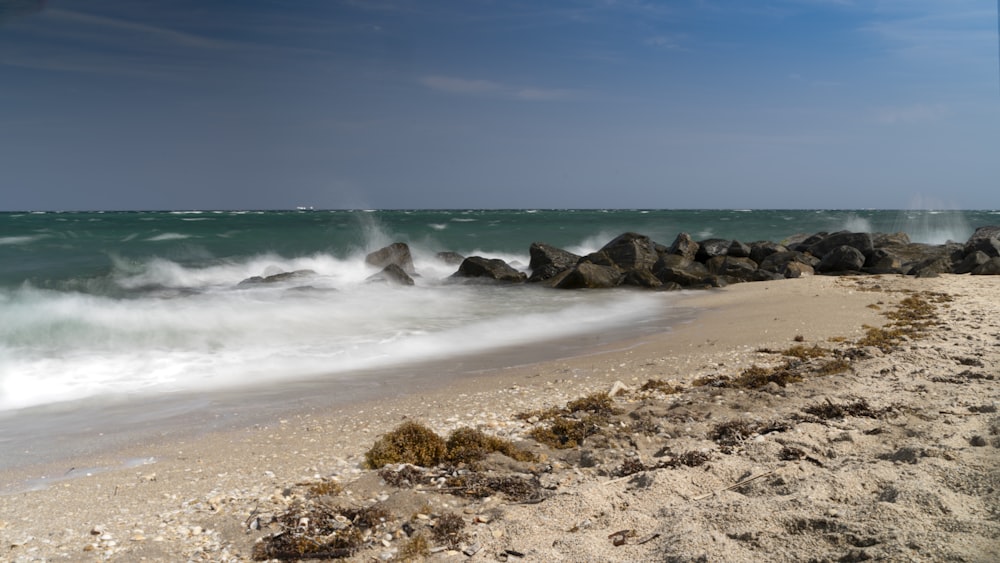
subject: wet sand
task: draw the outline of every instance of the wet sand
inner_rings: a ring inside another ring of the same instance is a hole
[[[878,557],[896,560],[995,560],[998,554],[997,492],[1000,488],[997,449],[1000,348],[1000,287],[996,278],[961,276],[921,279],[888,276],[852,278],[819,277],[747,284],[687,295],[680,304],[702,312],[668,332],[598,346],[588,354],[560,360],[469,372],[439,385],[329,408],[312,399],[283,417],[199,433],[147,436],[96,456],[73,456],[54,465],[21,467],[2,472],[7,494],[0,496],[0,555],[11,560],[247,561],[257,540],[272,529],[247,529],[252,515],[277,515],[301,497],[295,485],[333,478],[347,488],[338,501],[349,504],[384,503],[404,507],[414,492],[395,489],[359,466],[375,439],[405,420],[419,420],[442,435],[467,425],[520,442],[546,456],[547,500],[537,504],[508,503],[500,495],[479,500],[424,493],[432,518],[453,511],[468,521],[468,556],[461,549],[436,551],[430,560],[614,561],[619,560],[788,560]],[[852,360],[850,372],[763,390],[715,389],[690,385],[697,378],[734,374],[775,358],[759,350],[786,348],[797,340],[831,346],[830,339],[857,340],[868,326],[888,322],[882,313],[906,294],[899,291],[948,293],[954,299],[939,311],[941,328],[890,353]],[[624,410],[646,408],[661,414],[659,434],[635,438],[633,446],[585,444],[577,453],[549,450],[524,439],[533,423],[514,418],[515,413],[555,406],[596,391],[606,391],[619,381],[631,391],[616,399]],[[827,424],[801,423],[779,433],[755,436],[727,454],[705,437],[707,428],[718,420],[779,418],[826,399],[838,403],[864,397],[874,406],[896,409],[877,420],[847,418]],[[652,463],[652,446],[705,451],[712,458],[707,466],[650,470],[627,479],[614,475],[627,453]],[[675,382],[689,391],[660,398],[630,394],[649,378]],[[392,559],[405,539],[393,536],[354,556],[354,560]],[[805,453],[800,459],[782,459],[779,453],[791,448]],[[741,488],[726,488],[754,475],[761,478]],[[625,529],[621,544],[609,537]]]

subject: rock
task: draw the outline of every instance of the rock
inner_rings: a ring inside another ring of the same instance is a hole
[[[655,243],[647,236],[631,232],[627,232],[617,237],[601,248],[600,252],[606,255],[614,265],[623,271],[640,270],[649,270],[658,259]]]
[[[863,268],[865,272],[873,274],[899,274],[904,273],[902,259],[897,255],[891,251],[885,248],[876,248],[866,260]]]
[[[560,289],[603,288],[617,287],[621,282],[623,277],[620,271],[615,266],[604,266],[588,262],[581,262],[565,273],[555,286]]]
[[[792,279],[810,276],[815,273],[813,267],[802,263],[795,261],[787,263],[781,275],[785,278]]]
[[[498,259],[492,259],[476,256],[465,258],[457,272],[451,278],[484,278],[499,281],[513,283],[519,283],[524,282],[527,278],[526,274],[515,269],[502,260]]]
[[[376,268],[383,268],[391,264],[394,264],[402,268],[405,273],[412,275],[415,271],[409,247],[406,243],[397,242],[366,255],[365,263]]]
[[[779,252],[787,252],[788,248],[780,244],[768,241],[759,241],[751,243],[749,257],[760,265],[766,257]]]
[[[760,269],[772,272],[779,273],[784,272],[788,263],[793,262],[797,262],[814,267],[819,263],[819,260],[809,255],[796,251],[787,251],[773,253],[762,260],[759,264]]]
[[[1000,275],[1000,257],[994,257],[987,262],[975,268],[971,273],[974,275]]]
[[[736,240],[733,240],[728,247],[726,255],[728,256],[740,258],[751,258],[751,247],[748,245]]]
[[[672,244],[667,250],[667,254],[678,255],[693,261],[697,256],[699,245],[691,239],[690,235],[686,233],[679,233]]]
[[[965,274],[970,273],[980,266],[990,261],[990,257],[985,253],[979,250],[977,250],[966,255],[964,259],[954,269],[954,273],[959,274]]]
[[[697,261],[707,263],[707,261],[715,257],[726,256],[732,241],[723,239],[714,238],[705,240],[699,242],[699,247],[695,258]]]
[[[466,258],[460,254],[454,252],[448,251],[443,251],[435,254],[435,258],[441,262],[447,265],[459,265]]]
[[[706,266],[677,254],[667,254],[660,257],[653,267],[653,274],[664,283],[676,283],[683,287],[688,287],[700,284],[710,274]]]
[[[855,233],[844,231],[832,234],[813,244],[808,246],[807,251],[814,256],[822,258],[827,254],[844,246],[850,247],[860,252],[863,257],[871,254],[874,249],[872,235],[869,233]],[[854,270],[860,269],[860,265],[859,267]]]
[[[564,271],[573,267],[581,259],[578,255],[544,243],[535,242],[529,247],[530,259],[529,267],[532,273],[528,280],[530,282],[537,282],[549,279]]]
[[[720,276],[725,276],[729,282],[743,282],[752,280],[754,272],[758,269],[758,265],[749,258],[744,258],[725,256],[717,256],[710,259],[706,265],[710,273]]]
[[[253,276],[241,281],[237,286],[249,286],[263,284],[269,284],[295,280],[316,275],[315,271],[307,269],[303,269],[290,272],[283,272],[266,276]]]
[[[625,285],[655,289],[660,287],[664,284],[649,270],[633,270],[625,273],[620,284]]]
[[[780,242],[790,250],[801,252],[806,252],[809,247],[822,241],[830,234],[826,232],[819,232],[812,235],[800,234],[793,235]]]
[[[825,273],[834,272],[839,272],[860,271],[865,262],[865,255],[858,249],[852,246],[843,245],[834,248],[826,252],[819,264],[815,267],[816,271]]]
[[[872,241],[875,248],[880,248],[892,246],[903,246],[913,243],[905,232],[898,232],[889,234],[885,233],[876,233],[872,234]]]
[[[392,285],[398,285],[411,286],[415,284],[414,280],[399,266],[395,264],[390,264],[379,272],[368,277],[366,281],[370,283],[386,283]]]
[[[968,240],[964,246],[964,251],[966,255],[976,251],[980,251],[991,257],[1000,257],[1000,226],[984,226],[976,229],[972,236]]]
[[[912,266],[907,273],[915,276],[921,278],[937,277],[943,273],[950,273],[953,269],[951,261],[943,257],[932,257],[919,262]]]

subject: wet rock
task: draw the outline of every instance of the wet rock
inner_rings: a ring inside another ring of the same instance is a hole
[[[582,262],[567,272],[555,286],[561,289],[600,288],[609,288],[619,286],[623,277],[620,271],[615,266],[605,266],[586,262]]]
[[[476,256],[465,258],[457,272],[451,278],[483,278],[501,282],[516,283],[524,282],[527,278],[526,274],[515,269],[502,260],[498,259],[492,259]]]
[[[530,282],[537,282],[549,279],[573,267],[581,259],[578,255],[544,243],[536,242],[529,247],[530,260],[529,267],[532,273],[528,280]]]
[[[435,254],[435,258],[439,261],[447,265],[451,265],[456,266],[461,264],[465,257],[455,252],[449,251],[443,251]]]
[[[977,250],[966,255],[960,264],[955,267],[954,273],[959,274],[965,274],[970,273],[980,266],[990,261],[990,257],[982,251]]]
[[[737,240],[733,240],[730,244],[727,250],[727,256],[741,258],[751,258],[751,247]]]
[[[754,272],[758,269],[758,265],[754,261],[749,258],[745,258],[725,256],[717,256],[707,261],[706,266],[710,273],[720,276],[726,277],[729,282],[743,282],[752,280]]]
[[[832,251],[838,250],[844,246],[850,247],[856,250],[863,256],[869,255],[873,252],[874,246],[871,233],[855,233],[843,231],[832,234],[815,243],[808,246],[807,251],[814,256],[822,258]],[[856,270],[861,268],[856,268],[851,268]]]
[[[401,242],[395,242],[388,246],[368,254],[365,259],[366,263],[377,268],[384,268],[390,264],[394,264],[398,266],[409,275],[413,275],[415,271],[409,246],[405,243]]]
[[[688,287],[700,284],[710,273],[705,265],[677,254],[667,254],[659,258],[652,270],[655,276],[664,283],[676,283],[683,287]]]
[[[668,254],[681,256],[689,260],[695,260],[699,249],[698,243],[693,241],[689,234],[685,233],[679,233],[667,251]]]
[[[414,280],[399,266],[395,264],[390,264],[381,271],[367,278],[366,281],[372,283],[384,283],[394,285],[411,286],[415,284]]]
[[[787,265],[792,262],[797,262],[814,267],[819,263],[819,260],[810,255],[796,251],[786,251],[784,252],[777,252],[770,255],[763,259],[759,264],[759,268],[763,270],[778,273],[784,272]]]
[[[794,261],[787,264],[781,274],[785,278],[792,279],[814,275],[815,272],[812,266]]]
[[[642,270],[649,270],[658,259],[656,247],[652,240],[647,236],[632,232],[628,232],[618,236],[600,249],[610,260],[613,264],[623,271]]]
[[[1000,226],[984,226],[978,228],[964,245],[964,253],[969,254],[978,251],[982,252],[991,257],[1000,257]]]
[[[316,275],[315,271],[307,269],[303,269],[290,272],[282,272],[266,276],[253,276],[243,280],[237,285],[241,287],[263,284],[270,284],[298,280]]]
[[[787,252],[788,248],[780,244],[769,241],[759,241],[751,243],[749,258],[750,258],[760,265],[764,259],[773,254],[780,252]]]
[[[732,241],[724,239],[713,238],[698,242],[699,248],[696,254],[696,260],[707,263],[711,258],[726,256]]]

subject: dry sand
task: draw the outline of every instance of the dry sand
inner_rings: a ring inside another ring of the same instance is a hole
[[[732,286],[724,290],[691,294],[682,304],[705,308],[697,319],[672,331],[577,358],[472,375],[417,395],[326,412],[306,411],[271,424],[195,437],[137,444],[105,456],[7,472],[0,502],[0,561],[246,561],[259,538],[281,531],[275,519],[297,503],[317,501],[308,486],[332,478],[346,490],[318,502],[358,508],[376,505],[390,514],[351,561],[397,560],[409,533],[428,536],[443,515],[458,514],[465,523],[463,537],[450,548],[432,540],[431,561],[998,561],[1000,556],[1000,278],[945,275],[939,278],[867,277],[819,277]],[[481,499],[424,485],[417,490],[390,486],[375,472],[360,469],[364,454],[377,438],[406,419],[422,421],[441,435],[467,425],[513,440],[543,457],[536,463],[508,463],[496,453],[485,465],[496,475],[520,477],[538,487],[530,503],[517,502],[500,492]],[[515,413],[556,406],[593,392],[610,390],[616,382],[618,415],[579,448],[551,449],[524,438],[544,421],[516,420]],[[778,352],[797,342],[847,352],[850,371],[755,389],[692,385],[692,381],[735,377],[751,366],[774,366],[784,361]],[[867,325],[881,325],[909,291],[931,296],[939,323],[920,339],[906,339],[887,352],[855,345]],[[870,411],[829,418],[806,414],[807,407],[857,405],[865,398]],[[719,425],[734,420],[750,431],[727,443],[709,438]],[[652,378],[684,387],[681,393],[640,392],[638,387]],[[692,467],[676,462],[689,452],[704,454],[708,462]],[[25,483],[45,484],[37,490],[23,490]]]

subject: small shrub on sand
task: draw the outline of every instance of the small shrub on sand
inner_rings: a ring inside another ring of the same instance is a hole
[[[365,466],[370,469],[377,469],[389,464],[407,463],[424,467],[432,467],[444,460],[446,452],[446,445],[444,440],[424,425],[413,421],[407,421],[392,431],[378,439],[373,446],[365,455]]]
[[[657,379],[650,379],[640,387],[640,391],[656,391],[665,394],[675,394],[684,390],[681,386],[675,386],[665,381]]]
[[[431,553],[430,548],[430,543],[423,533],[418,533],[413,536],[405,543],[400,548],[396,558],[402,561],[413,561],[428,557]]]
[[[479,430],[470,428],[460,428],[451,433],[446,443],[447,452],[446,457],[450,463],[473,463],[481,460],[494,451],[518,461],[528,462],[537,460],[536,456],[529,452],[519,448],[509,440],[487,435]]]
[[[732,381],[730,386],[740,388],[757,389],[765,386],[773,382],[784,388],[789,383],[802,381],[802,377],[799,373],[790,369],[786,366],[775,368],[760,367],[755,364],[744,370],[740,375]]]
[[[588,416],[581,420],[564,418],[557,418],[547,425],[534,428],[529,434],[536,441],[557,449],[569,449],[579,446],[586,438],[597,432],[599,423],[607,419],[593,416]]]
[[[338,482],[331,480],[324,480],[317,483],[311,484],[308,489],[309,493],[314,496],[335,496],[339,494],[343,491],[343,487]]]
[[[438,542],[452,548],[457,548],[460,543],[465,539],[464,529],[465,523],[461,516],[454,513],[446,513],[438,518],[433,529],[433,538]]]

